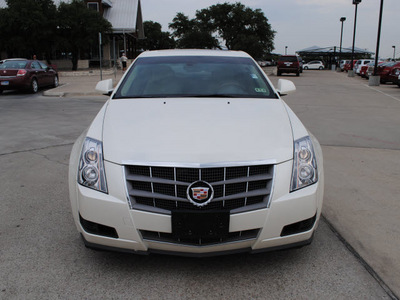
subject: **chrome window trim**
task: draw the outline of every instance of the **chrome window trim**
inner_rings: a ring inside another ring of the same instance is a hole
[[[187,168],[201,168],[234,167],[244,166],[265,165],[278,165],[276,159],[271,159],[269,160],[243,161],[237,162],[227,162],[205,163],[187,163],[181,162],[177,163],[169,162],[154,162],[136,161],[130,160],[122,161],[123,166],[129,165],[133,165],[153,167],[164,167]],[[292,158],[287,160],[279,163],[279,164],[288,161],[292,160]]]

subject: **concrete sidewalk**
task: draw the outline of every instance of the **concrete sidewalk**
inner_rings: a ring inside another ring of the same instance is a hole
[[[299,78],[288,76],[298,86],[298,92],[284,99],[312,132],[317,135],[323,147],[325,163],[325,195],[323,215],[345,243],[363,263],[366,262],[365,266],[394,300],[400,293],[400,241],[399,237],[400,219],[400,203],[399,199],[400,189],[400,139],[392,136],[384,137],[385,132],[391,131],[384,127],[378,128],[366,118],[376,115],[378,125],[387,120],[385,109],[392,112],[390,120],[394,120],[392,114],[400,111],[400,90],[386,86],[368,89],[367,82],[357,78],[348,78],[346,74],[327,71],[322,71],[318,73],[306,72]],[[90,73],[80,73],[66,72],[60,73],[60,87],[45,91],[44,96],[63,97],[75,97],[102,94],[95,91],[95,87],[100,78],[99,71]],[[370,135],[361,136],[351,135],[351,128],[342,128],[344,120],[349,122],[354,128],[372,126]],[[115,75],[111,70],[103,71],[103,79],[113,79],[115,86],[124,74],[120,69]],[[318,86],[326,85],[328,81],[330,85],[320,92]],[[273,75],[269,78],[275,83],[280,78]],[[362,113],[358,120],[352,110]],[[393,127],[400,128],[398,121],[394,121]],[[267,68],[266,73],[271,75],[273,68]],[[337,97],[342,91],[346,91],[346,96]],[[319,99],[309,103],[307,99]],[[373,132],[381,138],[372,137]],[[325,127],[337,124],[330,129]],[[343,133],[334,135],[335,131]],[[362,123],[362,119],[369,123]]]
[[[60,84],[59,87],[47,90],[43,92],[43,96],[60,97],[73,97],[80,96],[101,95],[101,93],[96,91],[95,90],[96,85],[99,81],[107,79],[112,79],[114,86],[117,84],[123,75],[123,71],[119,70],[115,71],[111,69],[107,70],[103,70],[101,75],[99,70],[87,71],[73,71],[59,72],[59,80]]]

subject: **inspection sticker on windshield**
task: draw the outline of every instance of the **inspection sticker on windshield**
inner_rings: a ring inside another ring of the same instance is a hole
[[[266,93],[266,89],[264,88],[255,88],[255,91],[258,93]]]
[[[251,77],[254,79],[258,79],[258,76],[255,74],[251,74]]]

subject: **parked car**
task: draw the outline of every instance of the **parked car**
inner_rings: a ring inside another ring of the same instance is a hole
[[[389,76],[394,68],[400,67],[400,62],[385,62],[377,67],[377,75],[381,76],[380,77],[380,83],[384,84],[385,83],[390,82],[394,79],[393,78]]]
[[[283,55],[278,59],[277,70],[277,75],[279,76],[283,74],[284,73],[295,73],[297,77],[298,76],[299,76],[301,72],[301,68],[300,64],[299,57],[295,55]]]
[[[368,71],[369,67],[374,67],[374,62],[372,62],[366,65],[363,65],[360,69],[359,75],[363,78],[367,78],[367,79],[369,78]]]
[[[393,68],[389,74],[388,77],[389,78],[388,81],[392,82],[400,87],[400,66]]]
[[[303,65],[303,69],[306,70],[311,69],[316,70],[320,70],[324,69],[324,63],[323,65],[322,61],[311,61]]]
[[[300,69],[300,73],[304,72],[303,71],[303,64],[304,66],[303,60],[299,55],[298,57]]]
[[[4,59],[0,65],[0,94],[5,90],[27,90],[33,93],[37,92],[40,87],[50,86],[57,87],[59,84],[58,73],[52,68],[40,61],[36,60],[19,59]]]
[[[349,61],[344,66],[344,71],[349,72],[347,71],[352,70],[351,65],[351,60]],[[357,61],[358,60],[353,60],[353,69],[354,67],[354,66]]]
[[[350,63],[350,60],[341,60],[339,66],[340,70],[343,72],[344,71],[344,67],[346,63]]]
[[[146,51],[139,55],[113,91],[112,79],[98,82],[97,90],[111,95],[88,128],[77,140],[71,152],[69,168],[69,192],[74,221],[87,247],[136,253],[148,253],[152,252],[200,256],[205,256],[246,251],[255,252],[301,246],[311,242],[321,214],[324,181],[322,152],[319,144],[280,96],[296,90],[292,81],[280,79],[276,90],[264,72],[247,53],[236,51],[195,50],[165,50],[161,51]]]
[[[359,59],[361,60],[357,60],[354,66],[355,74],[360,75],[361,67],[366,65],[372,62],[375,62],[371,59]]]
[[[366,77],[367,76],[368,79],[371,76],[373,76],[375,65],[374,61],[372,64],[371,62],[368,66],[367,73]],[[380,65],[384,63],[385,62],[379,61],[378,64],[378,68],[379,66]]]

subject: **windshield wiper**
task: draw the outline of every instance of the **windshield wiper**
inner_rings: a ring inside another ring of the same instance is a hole
[[[243,96],[234,95],[230,94],[197,94],[195,95],[187,95],[186,97],[210,98],[238,98]]]

